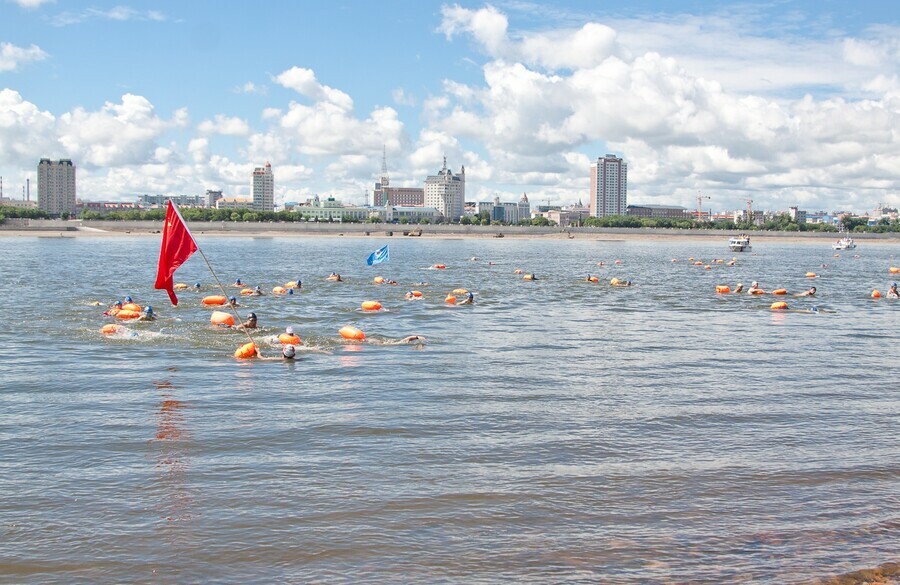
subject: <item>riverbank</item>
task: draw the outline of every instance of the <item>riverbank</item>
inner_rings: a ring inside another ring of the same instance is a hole
[[[522,226],[482,226],[436,225],[419,226],[378,224],[304,223],[246,223],[195,222],[188,225],[196,237],[285,237],[289,238],[320,237],[370,238],[381,240],[388,238],[433,238],[456,239],[464,238],[525,239],[618,240],[713,241],[727,239],[736,233],[730,230],[694,230],[635,228],[565,228]],[[18,222],[10,222],[0,227],[0,237],[20,237],[99,238],[129,236],[160,237],[161,222],[140,222],[29,220]],[[836,233],[812,232],[760,232],[751,233],[752,240],[780,243],[809,241],[820,245],[836,240]],[[900,243],[900,233],[884,234],[853,234],[859,242]],[[417,227],[421,227],[421,236],[410,236]]]

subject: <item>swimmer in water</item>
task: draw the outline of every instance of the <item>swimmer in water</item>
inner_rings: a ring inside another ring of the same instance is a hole
[[[201,289],[201,284],[198,282],[197,281],[194,285],[193,290],[196,291],[200,291]]]
[[[333,272],[327,277],[326,281],[327,280],[338,282],[343,282],[341,275],[334,272]]]
[[[413,344],[424,344],[426,340],[425,337],[417,335],[411,335],[398,340],[390,339],[378,339],[366,338],[363,342],[379,345],[390,345]]]
[[[743,292],[743,285],[742,283],[738,283],[734,291],[732,292],[736,293],[740,293]]]
[[[242,306],[237,302],[237,298],[235,296],[231,296],[230,298],[229,296],[228,304],[233,307],[237,307]]]
[[[758,292],[764,292],[759,286],[757,281],[753,281],[748,291],[749,294],[758,294]]]
[[[900,293],[898,293],[898,282],[893,282],[890,287],[886,294],[886,298],[896,299],[900,297]]]
[[[155,314],[151,306],[147,305],[143,310],[140,317],[137,319],[140,321],[151,321],[156,320]]]
[[[241,279],[239,278],[237,278],[233,284],[232,285],[232,286],[237,287],[243,287],[244,285]]]
[[[109,316],[115,316],[122,308],[123,302],[120,300],[118,300],[110,306],[108,310],[103,313],[104,315]]]
[[[414,291],[409,291],[405,294],[405,298],[408,300],[412,300],[417,298],[413,292]]]
[[[294,293],[294,288],[289,288],[287,292],[288,295],[293,295]]]
[[[253,329],[257,328],[257,316],[253,311],[247,315],[247,320],[236,327],[242,329]]]
[[[467,292],[466,295],[465,299],[462,300],[459,304],[463,305],[466,304],[474,304],[474,296],[472,292]]]
[[[807,290],[802,293],[800,293],[795,295],[796,297],[800,297],[815,296],[817,290],[814,286]]]
[[[257,285],[254,289],[252,295],[250,296],[264,296],[264,294],[262,290],[260,285]]]

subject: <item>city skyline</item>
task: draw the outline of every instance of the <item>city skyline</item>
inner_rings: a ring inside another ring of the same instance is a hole
[[[53,3],[40,0],[15,0],[0,4],[0,15],[8,25],[0,38],[0,169],[6,197],[17,197],[27,179],[36,182],[35,163],[41,158],[73,160],[78,167],[79,198],[132,200],[137,193],[201,193],[214,188],[234,197],[251,197],[248,175],[265,160],[276,166],[275,205],[325,192],[360,205],[380,177],[383,153],[387,155],[392,187],[421,187],[445,157],[466,168],[467,200],[515,200],[525,191],[534,202],[567,205],[589,197],[589,163],[611,152],[629,164],[628,202],[692,207],[698,190],[713,198],[705,204],[716,209],[741,209],[749,196],[761,207],[866,210],[879,203],[900,207],[900,50],[896,6],[879,4],[879,10],[827,2],[728,3],[639,1],[623,6],[588,6],[581,2],[350,5],[345,7],[286,6],[263,26],[246,26],[255,12],[240,5],[176,4]]]

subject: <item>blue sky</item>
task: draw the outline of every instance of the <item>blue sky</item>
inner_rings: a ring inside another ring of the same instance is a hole
[[[769,1],[748,3],[703,1],[442,3],[414,2],[276,3],[261,12],[242,2],[78,2],[35,0],[0,0],[0,167],[5,195],[18,197],[41,157],[70,158],[77,164],[79,197],[127,201],[142,193],[199,193],[218,187],[231,197],[248,195],[250,170],[270,160],[276,176],[276,202],[327,194],[360,204],[379,174],[384,147],[393,185],[418,186],[448,158],[449,167],[467,166],[467,200],[516,199],[525,191],[532,201],[568,204],[587,199],[590,161],[611,151],[629,162],[629,202],[693,206],[701,189],[713,210],[743,208],[749,196],[756,207],[867,210],[879,203],[900,206],[900,10],[894,2]]]

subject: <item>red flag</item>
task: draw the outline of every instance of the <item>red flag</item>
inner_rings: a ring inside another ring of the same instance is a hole
[[[167,203],[167,208],[161,243],[157,277],[154,288],[166,290],[173,305],[177,305],[178,301],[173,288],[173,276],[175,271],[198,249],[197,245],[183,219],[170,199]]]

